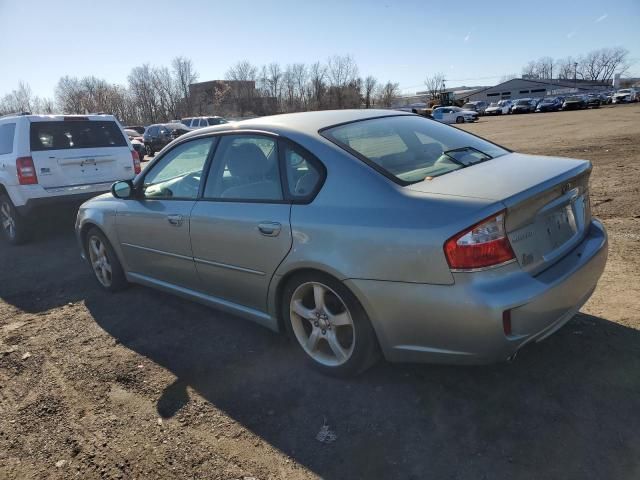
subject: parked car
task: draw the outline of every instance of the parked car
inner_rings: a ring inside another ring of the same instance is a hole
[[[511,113],[531,113],[535,112],[536,104],[533,99],[529,98],[524,98],[522,99],[515,100],[511,108]]]
[[[173,142],[135,180],[115,183],[110,194],[88,201],[78,210],[76,236],[99,285],[109,291],[121,290],[128,281],[150,286],[241,315],[277,331],[287,331],[313,366],[338,376],[359,373],[375,362],[379,351],[390,361],[427,361],[458,364],[486,363],[511,358],[524,345],[544,339],[565,324],[590,297],[607,261],[607,237],[603,225],[592,217],[587,192],[591,165],[589,161],[517,154],[468,133],[416,115],[394,111],[365,109],[299,113],[259,118],[186,134]]]
[[[625,89],[620,89],[613,95],[612,100],[613,103],[621,103],[638,102],[638,92],[633,88],[627,88]]]
[[[125,126],[124,129],[127,130],[127,129],[136,131],[138,134],[143,135],[145,131],[146,128],[143,126],[139,125],[136,125],[132,126]]]
[[[502,100],[498,102],[492,102],[484,111],[485,115],[499,115],[506,114],[510,113],[510,111],[512,104],[511,100]]]
[[[586,96],[586,106],[592,108],[600,108],[602,101],[599,94],[590,94]]]
[[[582,95],[574,95],[566,97],[561,110],[571,110],[582,109],[587,108],[586,96]]]
[[[214,126],[216,125],[228,123],[228,121],[222,117],[216,116],[212,116],[208,117],[191,117],[182,119],[181,122],[182,123],[191,129],[202,128],[209,126]]]
[[[168,123],[166,124],[157,124],[151,125],[147,128],[143,137],[146,153],[148,156],[153,157],[155,153],[163,148],[172,141],[185,133],[192,131],[182,123]]]
[[[452,123],[458,123],[473,122],[477,121],[479,115],[477,112],[469,110],[465,110],[459,107],[449,106],[451,107],[439,107],[434,109],[432,113],[432,118],[440,122],[449,124]]]
[[[536,112],[549,112],[558,111],[562,108],[562,104],[561,100],[557,97],[553,97],[551,98],[544,98],[538,103],[536,108]]]
[[[488,107],[488,103],[484,101],[471,101],[473,102],[468,102],[463,105],[461,109],[467,110],[474,111],[478,113],[479,115],[483,115],[484,114],[487,107]]]
[[[11,244],[20,244],[28,241],[35,215],[44,208],[55,204],[81,202],[91,197],[108,191],[113,181],[131,178],[141,170],[138,157],[116,119],[110,115],[37,115],[23,114],[0,117],[0,224],[2,237]]]

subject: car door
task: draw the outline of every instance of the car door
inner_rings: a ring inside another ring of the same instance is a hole
[[[200,286],[193,259],[189,234],[189,217],[199,193],[203,170],[216,142],[215,138],[210,137],[191,140],[177,145],[159,157],[149,169],[139,185],[136,198],[125,200],[125,208],[118,209],[116,221],[118,237],[127,267],[129,272],[183,287],[196,289]]]
[[[204,189],[202,199],[197,202],[191,214],[191,240],[196,267],[202,281],[202,290],[209,295],[246,307],[263,312],[267,310],[267,290],[273,274],[290,249],[292,242],[290,223],[290,203],[283,192],[277,138],[253,134],[236,134],[222,136],[211,165]]]

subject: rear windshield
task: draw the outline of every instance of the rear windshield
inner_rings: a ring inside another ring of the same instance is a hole
[[[30,143],[32,151],[91,148],[106,147],[122,147],[127,145],[125,138],[117,124],[113,121],[95,121],[83,120],[76,121],[32,122],[30,129]]]
[[[408,184],[422,181],[429,177],[434,177],[500,156],[505,155],[508,151],[496,145],[462,131],[422,117],[414,116],[392,116],[355,122],[330,128],[321,132],[324,136],[343,148],[364,160],[385,175],[401,184]]]

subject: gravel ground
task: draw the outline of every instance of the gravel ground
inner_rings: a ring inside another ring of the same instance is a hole
[[[596,293],[576,318],[547,340],[524,349],[515,363],[478,367],[379,364],[359,378],[346,381],[327,378],[307,369],[291,342],[241,319],[138,286],[115,295],[101,292],[79,255],[73,236],[73,212],[62,212],[41,225],[36,241],[19,249],[0,245],[0,478],[130,478],[299,479],[313,478],[490,479],[640,479],[640,104],[585,111],[485,118],[463,128],[522,152],[585,158],[593,161],[592,200],[595,215],[603,219],[610,233],[610,260]]]

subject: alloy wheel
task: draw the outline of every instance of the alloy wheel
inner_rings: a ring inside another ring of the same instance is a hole
[[[112,283],[112,267],[109,261],[105,245],[101,239],[97,236],[93,235],[89,238],[88,246],[89,253],[91,264],[97,279],[105,287],[110,287]]]
[[[290,306],[290,317],[293,330],[297,340],[308,355],[315,361],[325,366],[334,367],[341,365],[347,362],[353,353],[356,339],[356,334],[353,320],[350,312],[342,298],[328,286],[318,282],[307,282],[298,286],[291,297]]]
[[[0,204],[0,223],[4,231],[6,236],[10,239],[14,239],[16,235],[16,222],[14,217],[12,213],[12,209],[10,205],[5,201]]]

